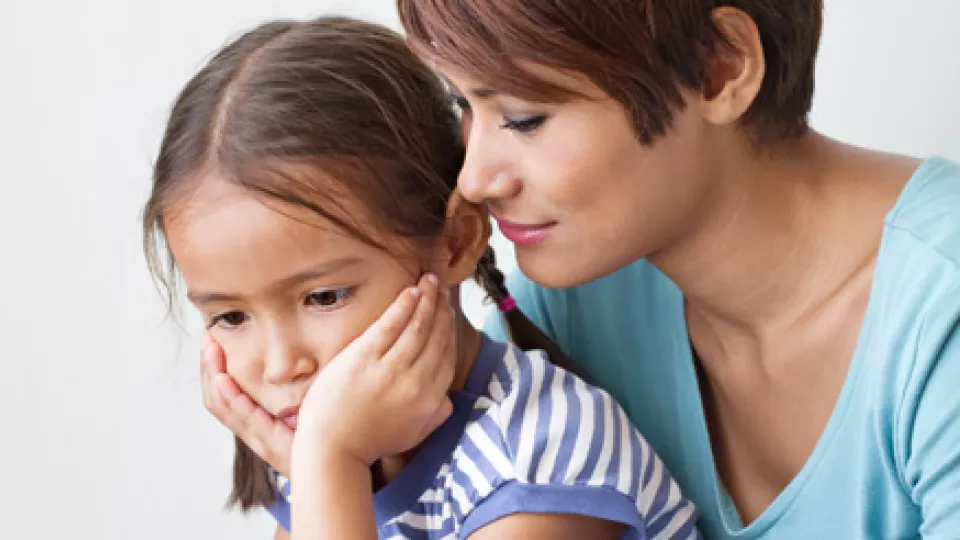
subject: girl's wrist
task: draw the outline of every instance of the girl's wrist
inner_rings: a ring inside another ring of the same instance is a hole
[[[344,445],[340,444],[328,437],[318,436],[312,436],[307,433],[302,433],[299,428],[294,438],[291,460],[291,467],[293,474],[306,473],[311,475],[325,471],[352,468],[368,470],[373,461],[350,450]]]

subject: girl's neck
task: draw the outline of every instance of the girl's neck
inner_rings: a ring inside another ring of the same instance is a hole
[[[470,323],[459,308],[457,308],[456,321],[456,367],[451,390],[462,390],[466,384],[467,380],[480,351],[482,341],[480,332]],[[374,469],[375,486],[379,488],[394,480],[413,459],[422,445],[403,454],[392,456],[385,456]]]
[[[476,360],[479,355],[482,341],[480,332],[472,325],[459,308],[457,308],[456,318],[457,336],[457,363],[453,382],[450,390],[463,390]]]
[[[726,153],[712,182],[719,188],[710,195],[709,210],[687,236],[666,250],[651,255],[648,259],[680,287],[689,307],[714,323],[756,336],[799,320],[818,308],[875,259],[882,231],[883,216],[891,209],[915,162],[905,166],[904,160],[852,148],[812,132],[759,156],[750,148]],[[873,174],[899,166],[897,174]]]

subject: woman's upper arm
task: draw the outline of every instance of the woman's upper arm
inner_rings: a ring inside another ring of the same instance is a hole
[[[918,361],[904,403],[900,421],[905,428],[905,449],[904,478],[922,515],[920,533],[923,538],[953,538],[960,529],[960,391],[960,310],[955,309],[945,317],[943,313],[938,313],[926,319],[920,343]]]
[[[626,529],[625,525],[613,522],[585,516],[566,514],[541,514],[523,513],[509,515],[485,525],[469,536],[469,540],[580,540],[585,538],[601,540],[613,540],[621,538]]]
[[[275,533],[274,540],[290,540],[290,535],[283,527],[278,525]]]

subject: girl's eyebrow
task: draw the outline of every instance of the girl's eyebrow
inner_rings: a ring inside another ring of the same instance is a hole
[[[310,267],[296,273],[277,280],[272,284],[270,288],[284,288],[325,276],[358,264],[363,260],[357,257],[346,257],[327,261],[318,265]],[[234,302],[241,299],[243,295],[234,293],[194,291],[189,291],[187,296],[191,302],[197,305],[221,302],[221,303]]]

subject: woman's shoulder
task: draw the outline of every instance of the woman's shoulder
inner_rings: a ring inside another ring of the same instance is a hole
[[[941,158],[929,158],[919,167],[904,189],[896,205],[888,215],[875,273],[871,303],[882,316],[874,317],[874,323],[882,333],[880,340],[909,347],[919,354],[926,335],[949,333],[960,317],[960,164]]]
[[[904,188],[895,206],[887,216],[885,240],[887,248],[898,251],[898,256],[902,261],[921,262],[928,258],[937,259],[955,267],[960,267],[960,164],[942,157],[931,157],[922,162]]]

